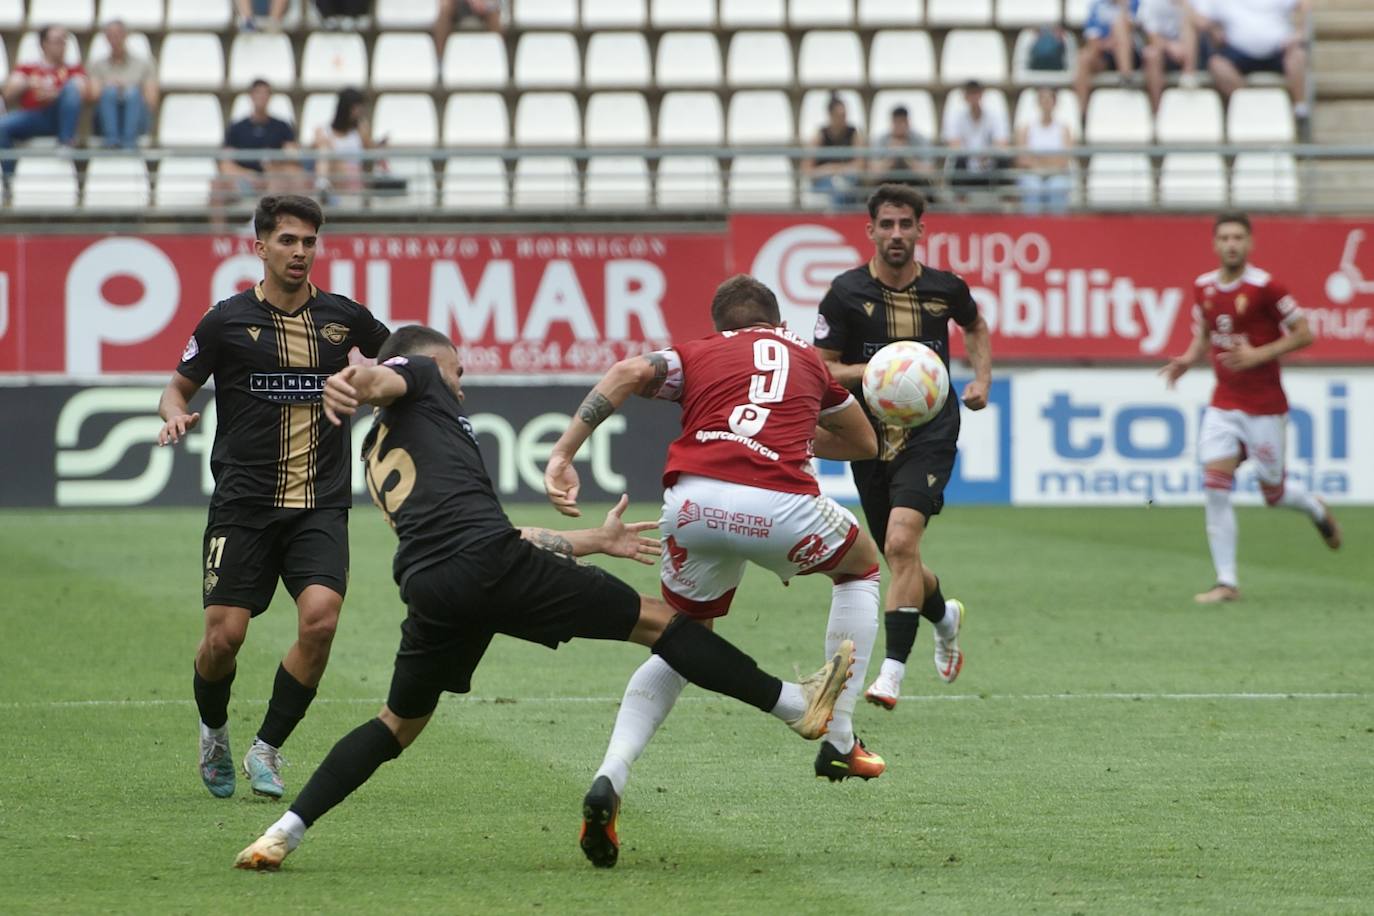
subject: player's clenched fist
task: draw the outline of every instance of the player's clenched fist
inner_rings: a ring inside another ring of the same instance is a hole
[[[355,415],[359,405],[358,393],[352,381],[362,367],[355,365],[350,365],[327,379],[323,395],[323,408],[326,416],[333,425],[341,426],[343,417]]]
[[[201,415],[197,412],[190,414],[179,414],[170,418],[165,422],[158,435],[158,443],[163,446],[176,443],[197,425]]]

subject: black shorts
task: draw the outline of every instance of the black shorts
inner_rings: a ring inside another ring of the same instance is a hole
[[[914,509],[922,514],[927,522],[943,508],[943,491],[949,481],[956,458],[959,427],[958,405],[954,410],[945,413],[912,434],[903,448],[892,461],[873,460],[853,462],[851,467],[869,530],[880,549],[884,549],[889,517],[892,508],[899,507]]]
[[[342,596],[346,593],[349,561],[347,508],[283,509],[257,507],[231,506],[211,508],[203,540],[203,607],[218,605],[247,608],[254,617],[268,609],[280,578],[294,599],[310,584],[323,584]]]
[[[1223,45],[1217,54],[1231,62],[1242,75],[1247,75],[1260,72],[1284,73],[1285,53],[1281,51],[1267,57],[1253,57],[1238,50],[1228,45]]]
[[[387,706],[401,718],[420,718],[433,711],[441,692],[467,693],[471,688],[471,678],[495,633],[504,634],[553,648],[576,637],[625,641],[639,620],[640,597],[633,588],[602,570],[537,547],[514,533],[493,538],[474,549],[481,557],[454,556],[406,576],[401,594],[408,607]]]

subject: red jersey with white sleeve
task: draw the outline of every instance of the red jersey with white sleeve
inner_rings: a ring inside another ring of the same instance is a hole
[[[669,446],[663,479],[665,487],[674,485],[680,475],[694,475],[787,493],[818,495],[820,491],[812,464],[815,428],[820,416],[842,409],[855,399],[849,391],[835,382],[812,345],[781,327],[758,327],[722,332],[658,352],[668,361],[669,373],[657,397],[682,404],[682,435]]]
[[[1221,354],[1244,343],[1252,347],[1259,347],[1279,339],[1287,328],[1302,317],[1302,311],[1285,287],[1264,270],[1247,265],[1239,278],[1223,285],[1217,270],[1200,275],[1195,282],[1194,322],[1210,337],[1212,360],[1217,381],[1211,402],[1214,407],[1257,415],[1284,414],[1289,408],[1281,383],[1279,362],[1274,360],[1240,371],[1227,369],[1220,361]]]

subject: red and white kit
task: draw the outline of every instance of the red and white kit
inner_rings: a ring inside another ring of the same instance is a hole
[[[1276,487],[1284,480],[1285,427],[1288,403],[1281,384],[1279,363],[1275,359],[1253,368],[1237,371],[1226,368],[1220,361],[1221,355],[1243,343],[1255,348],[1276,341],[1303,313],[1288,291],[1264,270],[1248,265],[1239,279],[1223,285],[1216,270],[1200,275],[1195,282],[1195,322],[1209,335],[1213,363],[1217,382],[1211,404],[1204,414],[1199,437],[1199,456],[1202,464],[1237,456],[1255,460],[1260,482]]]
[[[751,328],[720,333],[659,352],[668,360],[669,374],[657,397],[681,403],[683,434],[670,445],[665,467],[663,516],[664,558],[660,567],[664,599],[679,611],[698,618],[722,617],[727,611],[748,561],[769,569],[786,581],[794,575],[825,571],[837,565],[859,534],[857,519],[843,507],[821,494],[812,466],[814,430],[820,416],[846,408],[854,396],[833,380],[812,345],[782,328]]]

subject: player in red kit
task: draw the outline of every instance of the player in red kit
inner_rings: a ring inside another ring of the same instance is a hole
[[[834,581],[825,645],[854,640],[853,676],[837,702],[828,734],[815,763],[815,772],[834,781],[850,777],[873,778],[885,770],[883,759],[867,751],[853,732],[852,716],[878,629],[879,589],[877,545],[848,510],[821,494],[811,463],[814,456],[844,460],[871,458],[877,453],[876,436],[854,396],[833,380],[813,345],[782,327],[776,297],[764,284],[741,274],[722,283],[710,307],[717,334],[616,364],[592,390],[554,449],[544,478],[548,496],[561,513],[575,516],[579,484],[572,458],[594,429],[632,394],[678,402],[682,409],[682,435],[669,447],[664,474],[662,593],[668,605],[708,626],[727,613],[748,562],[773,571],[785,581],[796,575],[825,574]],[[596,866],[614,865],[618,846],[614,823],[630,769],[676,701],[686,681],[668,665],[655,659],[637,669],[627,686],[605,757],[584,803],[583,850]]]
[[[1341,530],[1323,500],[1285,478],[1285,432],[1288,404],[1280,381],[1279,357],[1309,345],[1313,338],[1304,314],[1286,288],[1264,271],[1248,263],[1252,242],[1250,219],[1243,213],[1224,213],[1214,224],[1214,248],[1221,267],[1198,277],[1195,283],[1195,337],[1188,350],[1160,370],[1170,386],[1207,353],[1211,354],[1217,381],[1212,400],[1203,417],[1199,438],[1199,458],[1204,467],[1207,535],[1216,573],[1216,585],[1194,597],[1200,603],[1226,602],[1240,598],[1236,565],[1237,525],[1231,498],[1236,468],[1248,457],[1256,463],[1261,490],[1267,504],[1306,512],[1330,549],[1340,547]]]

